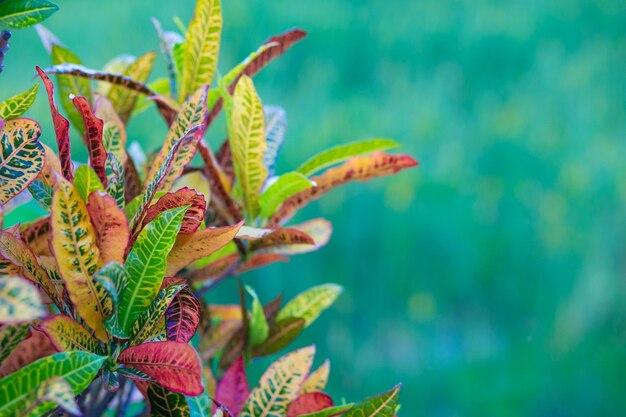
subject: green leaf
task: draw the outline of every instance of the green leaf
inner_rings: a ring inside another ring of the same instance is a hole
[[[341,286],[334,284],[326,284],[314,287],[298,295],[280,310],[277,316],[277,320],[283,319],[289,317],[296,317],[303,318],[306,322],[305,327],[307,327],[326,309],[330,306],[343,291]]]
[[[398,385],[384,393],[367,399],[352,407],[343,417],[393,417],[397,407],[401,385]]]
[[[115,154],[108,152],[105,164],[105,169],[107,177],[107,182],[106,193],[110,195],[116,202],[117,206],[121,209],[125,209],[125,193],[124,184],[125,180],[124,169],[122,164]]]
[[[33,104],[37,93],[39,84],[35,84],[32,88],[27,91],[12,97],[0,103],[0,119],[5,120],[22,116]]]
[[[314,183],[301,173],[295,172],[290,172],[282,175],[264,191],[259,200],[260,208],[260,216],[263,218],[269,218],[284,201],[291,196],[301,191],[305,190],[314,186]]]
[[[4,0],[0,2],[0,30],[12,28],[15,29],[30,27],[45,20],[58,10],[58,6],[46,0]]]
[[[253,357],[259,357],[273,354],[281,350],[290,344],[301,332],[305,325],[304,319],[295,317],[290,317],[278,320],[277,319],[272,327],[267,339],[260,345],[255,348],[252,353]]]
[[[59,89],[59,94],[62,105],[74,127],[82,134],[85,132],[83,119],[79,112],[75,107],[69,95],[85,97],[89,102],[92,102],[92,97],[91,86],[89,80],[85,78],[76,77],[69,75],[57,75],[57,82]],[[82,64],[80,58],[68,49],[62,46],[56,44],[51,47],[51,56],[53,65],[68,64]]]
[[[0,363],[6,359],[9,355],[19,344],[22,340],[26,339],[30,332],[31,322],[14,325],[6,324],[0,327]]]
[[[153,337],[159,330],[159,326],[163,324],[162,320],[165,316],[166,311],[172,302],[174,298],[186,285],[175,284],[167,287],[160,291],[157,296],[148,309],[147,309],[140,314],[132,327],[130,334],[131,338],[131,345],[139,344]]]
[[[76,171],[74,180],[74,184],[76,189],[81,197],[82,197],[83,201],[87,202],[89,196],[92,192],[97,191],[104,191],[104,187],[93,169],[87,165],[81,165]]]
[[[251,347],[257,346],[264,342],[267,338],[269,333],[269,326],[261,303],[255,291],[250,287],[246,285],[246,290],[253,298],[250,322],[249,341]]]
[[[18,415],[38,400],[33,394],[43,384],[56,377],[62,377],[71,387],[76,396],[87,388],[97,374],[106,358],[98,355],[80,351],[73,352],[62,352],[38,360],[0,380],[0,415]],[[36,408],[41,415],[56,408],[58,404],[51,402],[45,402]]]
[[[198,396],[192,397],[186,397],[186,398],[190,413],[190,417],[210,417],[214,414],[211,413],[212,403],[210,397],[205,393]]]
[[[112,85],[109,90],[107,97],[123,122],[126,123],[130,117],[133,109],[138,98],[139,93],[122,85]],[[155,52],[150,52],[140,57],[127,67],[123,74],[125,76],[140,83],[144,83],[148,78],[152,70],[156,56]]]
[[[45,317],[47,311],[44,307],[38,291],[31,283],[19,277],[5,276],[0,277],[0,322],[5,323],[19,323]]]
[[[29,191],[33,197],[45,210],[49,210],[51,205],[54,189],[40,180],[34,180],[28,187]]]
[[[119,308],[120,325],[126,332],[130,331],[136,319],[144,310],[150,306],[158,293],[166,270],[166,258],[174,244],[185,213],[189,206],[184,206],[162,212],[142,230],[126,260],[125,267],[129,275],[128,284],[121,295],[121,302]]]
[[[323,410],[308,414],[304,414],[298,417],[332,417],[336,416],[345,415],[344,413],[354,405],[352,404],[345,404],[347,405],[342,405],[329,408]]]
[[[147,395],[150,406],[150,415],[153,417],[190,417],[190,412],[186,397],[182,394],[171,391],[155,383],[149,383],[147,390]]]
[[[354,156],[367,154],[376,151],[383,150],[399,146],[397,142],[387,139],[373,139],[362,141],[336,146],[320,153],[312,157],[297,168],[297,171],[306,176],[310,176],[325,168],[344,161]]]
[[[203,86],[211,84],[216,71],[219,52],[222,24],[222,14],[220,0],[198,0],[195,7],[195,11],[186,34],[182,55],[183,61],[182,83],[179,94],[179,101],[183,103],[187,96]]]
[[[237,84],[232,100],[232,109],[229,115],[228,106],[225,102],[229,123],[229,138],[235,171],[239,186],[243,192],[243,205],[248,219],[255,219],[259,211],[259,194],[267,176],[267,170],[263,163],[263,158],[266,148],[263,107],[250,78],[244,75]]]

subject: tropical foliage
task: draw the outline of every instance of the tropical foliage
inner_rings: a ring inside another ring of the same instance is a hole
[[[314,370],[314,346],[294,350],[275,361],[251,390],[245,368],[257,358],[272,355],[285,348],[341,295],[341,286],[327,283],[305,291],[283,305],[281,296],[263,304],[253,289],[242,284],[244,272],[324,247],[332,232],[329,221],[317,218],[294,225],[287,224],[298,210],[339,185],[392,174],[417,164],[410,156],[384,153],[396,142],[378,139],[338,146],[311,158],[293,172],[275,175],[275,162],[284,138],[287,117],[280,107],[263,105],[251,77],[306,35],[298,29],[271,38],[231,71],[216,79],[222,21],[219,0],[197,0],[195,14],[184,34],[163,31],[159,22],[154,22],[169,76],[147,84],[156,54],[116,57],[101,70],[89,69],[46,28],[37,27],[54,65],[37,71],[47,94],[58,152],[40,143],[40,124],[23,116],[37,96],[37,86],[0,104],[1,145],[0,200],[5,211],[15,210],[24,199],[34,198],[47,213],[36,221],[3,229],[0,235],[0,378],[0,415],[43,415],[55,409],[68,413],[129,415],[140,391],[152,416],[393,416],[398,406],[399,387],[357,404],[337,403],[324,391],[330,370],[328,360]],[[128,147],[126,127],[130,118],[153,103],[170,129],[160,149],[146,155]],[[238,304],[207,304],[203,296],[228,277],[236,277],[241,294]],[[204,136],[223,108],[228,139],[214,150]],[[82,136],[89,157],[86,165],[72,160],[70,125]],[[59,112],[49,74],[56,75],[60,102],[68,118]]]

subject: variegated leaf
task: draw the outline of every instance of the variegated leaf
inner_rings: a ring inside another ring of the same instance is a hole
[[[187,143],[181,147],[178,154],[172,163],[174,166],[163,181],[158,188],[159,191],[169,191],[175,181],[182,173],[183,168],[189,163],[195,154],[197,142],[203,136],[205,129],[207,114],[206,100],[207,86],[202,86],[189,97],[182,106],[175,119],[167,135],[163,145],[152,164],[145,180],[145,184],[149,184],[157,178],[160,167],[164,165],[176,143],[183,137],[189,134],[189,131],[195,126],[201,127],[197,132],[197,140]]]
[[[345,415],[353,406],[351,403],[343,405],[327,408],[323,410],[307,414],[302,415],[299,417],[337,417]]]
[[[166,327],[168,340],[186,343],[190,341],[196,332],[201,319],[201,307],[199,302],[189,287],[185,286],[174,298],[166,312]]]
[[[43,321],[39,324],[39,328],[47,335],[57,350],[62,351],[72,351],[76,350],[92,352],[101,355],[105,355],[99,343],[91,334],[91,333],[76,321],[70,317],[62,314],[57,314]]]
[[[25,92],[19,94],[11,97],[0,103],[0,119],[6,120],[22,116],[31,106],[33,104],[37,94],[39,84],[36,84]]]
[[[245,370],[245,366],[243,356],[240,356],[224,373],[218,383],[216,391],[215,398],[218,402],[224,405],[234,416],[238,416],[244,406],[249,395],[250,391]]]
[[[197,0],[194,14],[186,34],[183,50],[183,65],[182,82],[180,88],[179,101],[183,103],[187,96],[202,86],[211,84],[217,68],[222,25],[222,14],[220,0]]]
[[[128,121],[138,97],[138,92],[123,85],[113,84],[109,90],[107,96],[121,119],[125,123]],[[148,78],[152,69],[156,56],[156,52],[150,52],[140,57],[127,67],[123,74],[125,76],[140,83],[144,83]]]
[[[325,360],[323,364],[309,375],[304,382],[301,389],[301,393],[307,393],[317,391],[322,391],[326,386],[328,382],[330,371],[330,360]]]
[[[87,148],[89,156],[89,163],[104,186],[107,186],[107,178],[105,164],[107,156],[107,152],[103,143],[103,121],[95,116],[90,105],[85,97],[77,96],[72,98],[72,102],[82,118],[85,129],[84,138]]]
[[[282,107],[270,105],[264,105],[265,125],[265,133],[267,144],[267,148],[262,161],[268,170],[268,177],[274,176],[274,168],[285,137],[286,127],[287,123],[286,112]]]
[[[131,341],[129,345],[137,345],[151,338],[158,332],[161,321],[174,298],[185,286],[181,284],[175,284],[166,287],[160,291],[155,299],[149,307],[140,314],[130,330]]]
[[[315,200],[336,187],[352,181],[366,181],[377,177],[395,174],[403,169],[414,167],[418,162],[408,155],[393,155],[380,152],[376,152],[371,155],[353,157],[339,167],[329,169],[319,176],[311,178],[316,184],[316,186],[298,193],[287,199],[269,221],[268,225],[275,225],[287,220],[301,208],[310,202]]]
[[[46,335],[42,332],[31,327],[31,335],[20,342],[16,348],[0,364],[0,379],[17,371],[23,368],[27,365],[41,358],[48,356],[57,352]]]
[[[300,230],[295,228],[291,228],[275,227],[273,231],[259,239],[255,240],[250,243],[250,248],[252,251],[279,246],[288,245],[307,245],[311,246],[315,245],[315,242],[311,236]]]
[[[74,351],[76,352],[62,352],[39,360],[5,378],[0,380],[0,415],[19,415],[39,400],[33,394],[40,386],[55,377],[62,377],[71,387],[75,396],[87,388],[94,378],[104,362],[105,358],[97,355],[84,352]],[[45,402],[38,405],[36,409],[40,416],[47,412],[55,409],[58,405],[53,402]]]
[[[113,198],[120,209],[125,207],[126,184],[124,167],[116,156],[112,153],[108,153],[105,165],[107,177],[107,183],[106,192]],[[131,163],[130,162],[127,158],[127,163]]]
[[[45,73],[39,67],[35,67],[38,73],[44,83],[47,94],[55,131],[56,141],[59,152],[59,158],[61,162],[63,176],[70,181],[73,179],[73,165],[71,155],[69,132],[69,121],[60,114],[54,100],[54,87],[51,81]]]
[[[112,103],[105,96],[97,96],[94,106],[95,115],[104,122],[103,129],[103,136],[102,140],[107,153],[113,153],[122,163],[126,157],[125,147],[126,148],[127,137],[126,128],[124,123],[113,107]]]
[[[318,172],[328,167],[344,161],[352,157],[371,153],[375,151],[380,151],[399,146],[398,142],[388,139],[381,139],[380,138],[340,145],[334,147],[326,150],[310,158],[295,170],[305,176],[309,176]]]
[[[167,341],[147,343],[126,348],[119,356],[118,361],[123,364],[133,367],[155,379],[160,385],[173,391],[187,395],[198,395],[204,391],[201,378],[201,365],[196,351],[189,345],[185,343]]]
[[[46,0],[28,0],[26,1],[6,1],[0,2],[0,30],[11,29],[17,29],[29,27],[41,22],[50,16],[58,10],[58,6],[55,4]]]
[[[317,391],[299,395],[289,406],[287,412],[286,417],[296,417],[330,408],[334,406],[334,403],[332,399],[329,395],[322,392],[317,392]]]
[[[149,207],[143,220],[143,227],[163,211],[177,207],[186,206],[190,206],[185,214],[181,228],[179,233],[184,234],[190,234],[195,232],[204,220],[204,216],[206,205],[206,201],[203,195],[199,194],[195,190],[185,187],[174,192],[166,194],[159,198],[156,203]]]
[[[26,280],[15,276],[0,276],[0,323],[14,324],[21,323],[45,317],[46,313],[41,297],[37,289],[30,283]]]
[[[267,175],[267,170],[263,164],[263,157],[267,147],[264,132],[264,118],[262,105],[250,78],[243,76],[236,87],[232,101],[232,113],[229,117],[230,122],[229,136],[236,176],[243,193],[243,202],[244,210],[248,219],[254,219],[259,213],[259,198],[260,192]]]
[[[51,213],[52,229],[52,245],[59,269],[65,281],[67,291],[74,306],[87,325],[94,331],[100,340],[107,341],[107,335],[103,325],[104,319],[112,309],[111,302],[102,288],[92,277],[101,266],[100,252],[97,246],[95,233],[91,224],[86,206],[73,185],[63,178],[59,178],[59,186],[54,195]]]
[[[277,316],[277,320],[289,317],[294,317],[303,318],[306,323],[305,327],[307,327],[326,309],[335,302],[338,296],[342,293],[343,289],[341,286],[334,284],[326,284],[311,288],[299,294],[280,310]]]
[[[38,123],[30,119],[20,118],[5,121],[0,131],[0,144],[1,148],[0,163],[0,203],[4,204],[27,188],[30,183],[35,179],[43,167],[44,163],[44,148],[38,140],[41,133],[41,129]]]
[[[319,249],[327,244],[332,234],[332,224],[328,221],[322,218],[318,218],[296,225],[290,226],[290,229],[296,229],[304,233],[313,239],[314,244],[299,244],[277,245],[261,249],[260,252],[278,253],[284,255],[289,255],[307,253]]]
[[[177,97],[177,71],[173,53],[173,48],[175,44],[183,41],[183,38],[175,32],[164,32],[159,21],[154,16],[151,20],[155,28],[159,41],[161,52],[166,65],[166,70],[168,75],[167,80],[171,97]]]
[[[191,417],[190,410],[184,395],[176,392],[173,392],[168,389],[163,387],[156,383],[148,383],[146,391],[147,400],[150,406],[150,415],[153,417]]]
[[[288,405],[295,399],[306,376],[310,370],[315,352],[314,346],[310,346],[289,353],[279,359],[268,368],[260,379],[259,384],[251,393],[239,417],[259,417],[282,416],[286,413]]]
[[[37,397],[40,402],[50,402],[55,404],[65,411],[74,415],[82,415],[75,398],[76,394],[68,382],[61,377],[54,377],[44,383],[37,391]]]
[[[208,228],[200,230],[188,235],[179,235],[173,248],[167,258],[167,266],[166,275],[173,276],[182,269],[194,262],[210,255],[226,245],[234,238],[243,222],[241,222],[235,225],[216,228]]]
[[[398,403],[401,385],[397,385],[389,391],[367,399],[353,406],[351,409],[346,412],[345,417],[390,417],[394,416]]]
[[[89,195],[87,209],[95,234],[97,245],[100,251],[101,262],[104,264],[111,262],[123,263],[126,249],[129,239],[129,234],[128,223],[124,211],[119,208],[115,200],[107,194],[100,192],[94,192]]]
[[[188,207],[184,206],[163,212],[152,222],[147,225],[140,233],[127,258],[125,267],[129,274],[128,285],[121,295],[121,301],[119,309],[120,325],[125,331],[130,332],[133,324],[142,311],[148,308],[158,293],[165,273],[167,256],[174,245],[176,237],[182,222],[184,214]]]
[[[13,324],[6,324],[0,327],[0,363],[2,363],[20,343],[29,336],[30,332],[31,322],[24,323],[12,325]]]

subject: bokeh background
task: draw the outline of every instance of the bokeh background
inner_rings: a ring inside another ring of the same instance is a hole
[[[223,42],[220,69],[225,72],[271,35],[296,25],[309,31],[308,38],[257,76],[256,85],[265,103],[282,105],[290,116],[287,137],[278,169],[293,169],[308,156],[331,145],[377,136],[394,138],[421,163],[419,168],[398,175],[338,190],[303,212],[301,218],[321,215],[333,221],[336,235],[325,249],[245,277],[266,301],[282,291],[287,298],[314,284],[337,281],[347,289],[335,306],[302,336],[296,345],[317,342],[319,362],[327,356],[333,361],[329,392],[352,401],[403,382],[401,416],[621,416],[626,408],[623,377],[626,364],[626,289],[624,283],[626,232],[626,3],[615,0],[580,1],[552,0],[537,1],[339,0],[320,2],[225,0]],[[56,0],[62,10],[45,23],[90,67],[98,68],[122,51],[137,55],[159,48],[149,17],[158,17],[167,29],[175,29],[171,17],[191,18],[193,1]],[[33,30],[15,32],[5,71],[0,77],[0,96],[4,98],[27,89],[33,83],[34,65],[48,66],[49,61]],[[165,127],[151,109],[131,122],[130,135],[153,149],[165,135]],[[53,136],[43,94],[29,114],[42,121],[49,141]],[[235,300],[233,283],[225,283],[211,298],[221,303]],[[225,136],[219,129],[210,136],[214,145]],[[160,64],[152,79],[164,73]]]

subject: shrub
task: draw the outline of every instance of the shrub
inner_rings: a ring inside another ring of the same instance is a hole
[[[219,0],[199,0],[185,35],[165,31],[154,21],[169,76],[146,84],[155,59],[154,52],[130,60],[127,55],[113,59],[102,71],[87,68],[44,27],[37,28],[54,66],[38,71],[49,100],[58,154],[40,142],[40,124],[22,116],[36,98],[36,87],[1,104],[0,201],[7,211],[18,206],[15,197],[30,194],[49,214],[33,222],[4,229],[0,235],[0,377],[0,415],[44,415],[58,409],[70,414],[129,415],[144,403],[134,395],[138,389],[153,416],[336,416],[393,416],[398,405],[399,387],[356,404],[337,404],[324,391],[329,375],[329,361],[313,370],[314,345],[289,352],[273,362],[252,390],[247,383],[246,366],[256,358],[275,354],[285,348],[341,294],[341,286],[325,283],[305,291],[282,306],[282,296],[263,304],[252,288],[242,285],[242,273],[323,247],[333,233],[329,221],[315,218],[296,225],[285,225],[300,208],[341,184],[392,174],[417,164],[410,156],[383,153],[397,143],[382,138],[338,146],[312,157],[293,172],[274,176],[274,163],[282,145],[286,124],[285,111],[277,106],[263,106],[250,78],[306,35],[298,29],[271,38],[235,68],[215,82],[222,21]],[[133,115],[154,103],[170,129],[160,149],[148,155],[127,146],[126,124]],[[54,86],[47,74],[55,74],[63,108],[83,139],[89,156],[88,165],[73,162],[70,149],[70,122],[60,113],[54,99]],[[228,277],[237,277],[240,298],[238,304],[208,305],[202,296]],[[223,109],[228,139],[214,152],[203,136]]]

